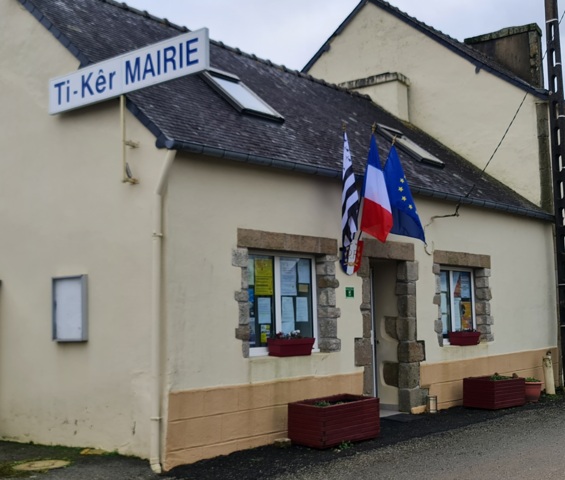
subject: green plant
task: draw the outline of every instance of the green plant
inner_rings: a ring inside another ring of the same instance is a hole
[[[527,382],[541,382],[541,380],[537,379],[534,377],[526,377],[525,380]]]
[[[508,380],[514,377],[502,375],[495,373],[488,378],[493,381],[499,381]]]
[[[335,450],[336,452],[340,452],[342,451],[347,450],[353,447],[353,443],[349,441],[342,441],[338,447],[337,446]]]

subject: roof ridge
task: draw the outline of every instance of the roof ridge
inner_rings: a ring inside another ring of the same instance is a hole
[[[149,13],[147,10],[140,10],[127,4],[126,2],[119,2],[115,0],[98,0],[100,1],[121,9],[129,11],[133,13],[144,17],[157,22],[176,29],[182,32],[186,32],[190,31],[188,27],[179,25],[171,22],[166,18],[162,18]]]
[[[231,52],[253,60],[279,70],[311,81],[357,97],[371,99],[369,95],[356,91],[351,90],[334,83],[330,83],[325,80],[314,77],[310,74],[294,69],[286,67],[284,64],[278,64],[273,62],[269,59],[264,59],[253,54],[242,51],[239,47],[232,47],[223,43],[222,41],[217,41],[210,39],[210,43]],[[105,1],[114,1],[112,0],[102,0]]]
[[[384,10],[410,25],[414,28],[419,30],[447,48],[474,64],[476,68],[485,70],[539,97],[546,98],[547,92],[546,88],[537,87],[522,79],[502,66],[499,62],[466,44],[412,16],[385,0],[360,0],[360,2],[329,37],[303,68],[302,71],[308,71],[313,65],[328,48],[330,42],[342,32],[365,5],[369,3]]]
[[[82,66],[92,63],[90,59],[58,28],[55,25],[32,0],[19,0],[22,6],[33,16],[62,44],[79,60]]]
[[[546,89],[537,87],[531,84],[519,77],[514,73],[508,70],[495,59],[474,48],[463,41],[461,41],[422,21],[384,0],[369,0],[374,4],[380,4],[390,9],[395,11],[401,16],[414,23],[440,39],[450,42],[453,46],[457,48],[463,53],[473,57],[484,65],[488,69],[494,68],[502,74],[522,84],[526,87],[533,89],[541,93],[546,92]],[[496,64],[493,68],[492,63]]]
[[[227,45],[223,42],[210,39],[210,43],[227,50],[283,71],[325,85],[350,94],[364,98],[370,98],[367,94],[363,94],[340,86],[336,84],[326,82],[325,80],[315,78],[309,74],[303,73],[298,70],[289,68],[282,64],[273,63],[270,59],[264,59],[254,54],[245,52],[238,47],[234,47]],[[125,2],[119,2],[115,0],[98,0],[121,9],[126,10],[149,19],[166,25],[184,32],[191,31],[187,27],[172,23],[166,18],[161,18],[151,14],[146,10],[140,10],[130,6]]]

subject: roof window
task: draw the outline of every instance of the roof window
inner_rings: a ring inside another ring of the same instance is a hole
[[[391,140],[395,140],[395,143],[403,150],[419,161],[425,163],[441,168],[445,167],[445,163],[435,156],[408,138],[400,131],[382,124],[378,124],[379,130],[383,135]]]
[[[202,73],[207,82],[231,104],[235,108],[240,112],[247,113],[282,122],[284,118],[257,95],[236,76],[229,73],[213,69],[210,69]]]

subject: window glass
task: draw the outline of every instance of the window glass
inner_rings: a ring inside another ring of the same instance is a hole
[[[450,304],[449,277],[448,272],[442,270],[440,274],[441,294],[441,301],[440,305],[441,311],[441,317],[443,328],[443,332],[445,336],[451,329]]]
[[[313,304],[314,278],[312,270],[313,266],[312,258],[305,258],[280,256],[270,256],[250,254],[248,266],[249,278],[250,326],[250,347],[265,347],[267,343],[267,338],[272,337],[278,332],[289,333],[298,330],[303,337],[315,337],[314,327]]]
[[[443,326],[443,330],[445,335],[450,331],[455,331],[475,329],[474,313],[473,278],[471,270],[442,270],[440,273],[441,295],[441,302],[440,306]]]
[[[223,74],[217,71],[208,71],[204,73],[204,78],[233,105],[240,111],[259,114],[264,117],[272,118],[278,121],[284,121],[283,117],[248,87],[236,76],[225,73]]]

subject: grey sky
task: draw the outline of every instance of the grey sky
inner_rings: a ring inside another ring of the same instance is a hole
[[[209,27],[210,38],[224,43],[290,68],[300,70],[355,7],[360,0],[135,0],[126,0],[127,4],[193,30],[204,27]],[[545,23],[544,0],[391,0],[390,3],[419,20],[459,40],[508,27],[536,23],[541,27],[545,39]],[[563,12],[564,2],[559,10]]]

